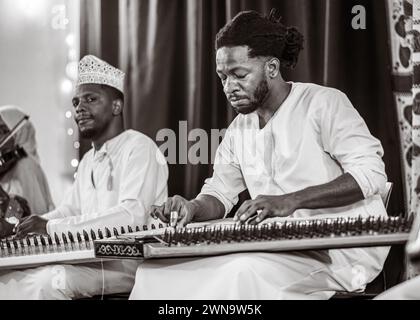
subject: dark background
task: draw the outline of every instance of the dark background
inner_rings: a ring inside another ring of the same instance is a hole
[[[404,203],[398,123],[392,90],[391,62],[385,1],[365,0],[276,0],[198,0],[194,1],[182,0],[116,0],[96,1],[82,0],[81,11],[81,55],[94,54],[126,71],[128,84],[126,96],[125,117],[126,127],[136,129],[148,135],[155,140],[157,131],[162,128],[170,128],[178,133],[178,121],[188,120],[188,129],[201,128],[209,132],[211,128],[226,128],[235,115],[227,104],[215,71],[214,38],[219,29],[239,11],[253,9],[268,14],[272,6],[281,10],[284,24],[297,26],[305,38],[305,48],[295,69],[283,72],[284,79],[299,82],[311,82],[337,88],[346,93],[367,124],[372,134],[381,140],[385,153],[384,159],[389,181],[393,182],[394,186],[388,210],[392,214],[404,213]],[[193,197],[199,192],[205,178],[211,175],[212,165],[178,165],[170,165],[169,190],[170,195],[179,194],[189,198]],[[351,27],[352,9],[354,5],[364,5],[367,16],[367,30],[355,30]],[[81,156],[86,151],[89,145],[85,143],[81,149]]]

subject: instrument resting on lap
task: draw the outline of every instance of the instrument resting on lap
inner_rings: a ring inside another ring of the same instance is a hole
[[[139,259],[204,256],[253,251],[271,252],[377,246],[385,246],[406,243],[414,217],[406,217],[335,218],[287,218],[269,219],[257,226],[247,225],[239,226],[229,219],[198,223],[193,223],[184,228],[176,229],[153,224],[134,228],[108,229],[74,234],[70,233],[51,236],[32,236],[22,239],[10,239],[0,240],[0,269],[19,269],[54,263],[67,264],[98,262],[103,258],[118,259]]]
[[[402,244],[407,242],[411,226],[413,222],[413,217],[411,214],[408,218],[402,217],[337,218],[277,219],[270,219],[259,225],[236,225],[233,221],[225,220],[201,224],[193,224],[181,229],[165,228],[160,235],[134,234],[94,241],[96,257],[107,258],[134,258],[141,259],[203,256],[226,254],[240,252],[272,252],[360,247],[386,246],[394,244]]]
[[[103,230],[94,231],[92,230],[74,234],[70,233],[50,236],[40,235],[33,235],[20,239],[9,238],[7,239],[0,239],[0,270],[5,269],[16,269],[29,268],[47,264],[57,263],[66,264],[75,264],[91,262],[99,262],[100,260],[95,257],[94,248],[94,241],[104,239],[113,236],[118,236],[127,232],[131,233],[135,231],[138,234],[150,236],[159,230],[163,230],[162,223],[157,226],[153,225],[133,228],[127,226],[127,231],[123,227],[118,231],[115,227],[112,232],[107,227]]]

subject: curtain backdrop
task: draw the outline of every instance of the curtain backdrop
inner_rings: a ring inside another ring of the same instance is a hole
[[[393,87],[395,102],[400,130],[401,143],[403,151],[401,155],[403,165],[405,181],[405,192],[406,206],[410,212],[420,214],[420,96],[420,11],[420,0],[411,1],[403,0],[388,0],[388,24],[390,32],[390,50],[392,54],[392,63]],[[414,269],[408,269],[408,277],[414,276]]]
[[[414,19],[413,18],[412,41],[411,45],[413,52],[413,64],[414,68],[413,77],[413,92],[412,127],[412,140],[413,144],[412,161],[412,167],[411,206],[411,211],[420,214],[420,0],[415,0],[414,3],[413,13]]]
[[[123,69],[127,74],[128,85],[126,94],[125,119],[126,126],[144,132],[156,141],[156,133],[163,128],[170,128],[179,136],[179,121],[187,121],[188,129],[201,128],[208,132],[212,129],[226,128],[234,116],[225,99],[215,71],[214,39],[217,32],[228,20],[241,10],[254,9],[267,14],[273,6],[281,10],[284,24],[296,25],[305,37],[305,48],[295,69],[283,73],[285,79],[302,82],[312,82],[338,88],[347,94],[368,125],[372,133],[381,140],[385,151],[384,159],[389,181],[395,182],[388,211],[396,214],[404,212],[403,189],[398,120],[392,92],[391,55],[388,49],[386,2],[374,0],[341,1],[331,0],[171,0],[82,0],[81,25],[81,55],[92,53]],[[212,172],[211,165],[176,164],[170,166],[169,190],[171,195],[176,193],[190,198],[198,193],[203,182]],[[366,30],[355,30],[351,27],[352,9],[356,5],[363,5],[366,10]],[[86,150],[85,143],[82,152]]]
[[[420,91],[419,87],[420,81],[419,77],[420,53],[419,37],[420,33],[420,16],[413,20],[413,2],[405,0],[388,0],[388,21],[392,58],[392,66],[393,86],[395,105],[397,111],[402,149],[401,158],[402,159],[405,184],[404,183],[406,206],[409,212],[417,213],[420,209],[420,175]],[[415,0],[414,4],[419,6],[419,1]]]

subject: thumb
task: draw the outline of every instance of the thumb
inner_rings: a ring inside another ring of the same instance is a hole
[[[176,227],[178,228],[182,228],[186,226],[190,221],[190,214],[188,208],[187,210],[187,206],[183,205],[181,208],[179,218],[179,220]]]

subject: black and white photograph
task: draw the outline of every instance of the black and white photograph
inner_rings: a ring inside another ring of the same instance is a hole
[[[0,0],[0,300],[155,301],[147,318],[189,318],[252,316],[265,317],[264,301],[317,300],[344,301],[379,300],[420,300],[420,0]]]

